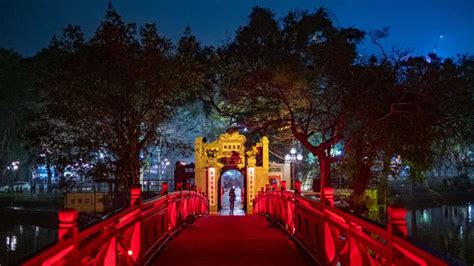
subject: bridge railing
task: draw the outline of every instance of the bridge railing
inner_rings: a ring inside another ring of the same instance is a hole
[[[410,242],[407,237],[407,230],[405,218],[406,212],[404,208],[388,207],[389,220],[386,227],[371,222],[334,207],[333,189],[325,189],[326,200],[320,202],[309,199],[288,191],[259,192],[254,202],[254,212],[267,214],[272,222],[280,222],[290,235],[318,262],[322,265],[370,265],[448,265],[448,263]]]
[[[192,222],[196,216],[208,214],[208,200],[202,195],[193,191],[185,191],[169,193],[168,195],[142,202],[140,200],[141,192],[140,188],[133,188],[131,192],[131,206],[120,212],[79,232],[76,222],[79,213],[73,209],[67,209],[59,212],[59,219],[58,242],[24,263],[24,265],[135,265],[143,265],[150,261],[161,245],[180,228],[185,221]]]

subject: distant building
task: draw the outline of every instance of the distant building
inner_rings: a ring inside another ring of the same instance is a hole
[[[175,166],[174,175],[174,181],[176,185],[180,181],[183,185],[184,188],[186,183],[193,185],[195,184],[195,164],[193,163],[188,164],[178,161],[177,161]]]
[[[269,166],[268,179],[268,184],[272,184],[276,183],[278,187],[279,186],[281,185],[281,181],[286,181],[288,185],[289,183],[290,185],[290,171],[289,167],[285,167],[285,164],[281,164],[273,162],[271,162]]]

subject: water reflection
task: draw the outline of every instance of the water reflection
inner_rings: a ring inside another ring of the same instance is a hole
[[[447,254],[464,262],[468,265],[474,265],[474,247],[474,234],[472,218],[472,207],[471,203],[465,203],[467,204],[450,206],[444,205],[439,207],[427,208],[415,208],[407,211],[407,223],[409,235],[420,243]]]
[[[57,240],[57,230],[55,229],[44,228],[32,225],[6,224],[0,223],[0,265],[18,265],[22,259],[30,255]]]
[[[471,203],[469,203],[468,206],[468,220],[470,224],[472,221],[472,215],[471,208],[472,210]]]
[[[15,251],[16,249],[17,240],[16,236],[12,235],[14,236],[7,236],[6,239],[6,250],[9,251]]]

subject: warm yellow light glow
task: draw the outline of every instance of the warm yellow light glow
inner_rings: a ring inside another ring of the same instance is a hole
[[[216,171],[214,167],[209,167],[208,170],[208,192],[209,204],[212,206],[214,206],[216,201],[215,200],[216,195],[215,194],[215,185],[216,187],[215,179],[215,175]]]
[[[248,190],[249,198],[248,197],[249,201],[248,203],[250,207],[253,203],[254,196],[255,178],[255,169],[254,167],[250,167],[248,168],[247,169]]]

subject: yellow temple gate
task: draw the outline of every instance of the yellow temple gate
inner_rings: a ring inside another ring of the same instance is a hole
[[[195,183],[198,187],[202,188],[209,200],[210,213],[217,213],[221,207],[222,187],[221,178],[224,173],[229,170],[235,170],[240,172],[243,176],[244,190],[243,194],[244,210],[248,213],[252,213],[253,209],[253,201],[259,190],[268,183],[269,157],[268,149],[269,141],[266,136],[262,137],[255,145],[246,148],[245,144],[247,140],[245,136],[235,132],[228,132],[220,136],[216,141],[209,143],[202,137],[195,138]]]

